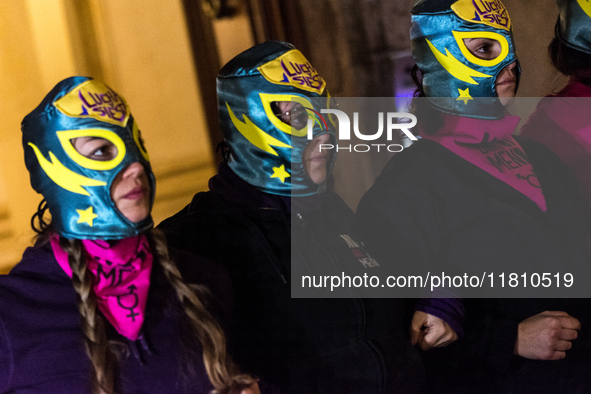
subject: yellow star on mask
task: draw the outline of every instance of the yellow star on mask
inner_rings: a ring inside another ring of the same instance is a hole
[[[88,209],[84,210],[76,210],[77,212],[80,216],[77,223],[86,223],[93,227],[93,220],[99,215],[97,215],[93,212],[93,208],[91,205]]]
[[[290,174],[285,170],[285,166],[281,165],[280,167],[273,167],[273,174],[269,177],[274,178],[278,178],[280,179],[283,184],[286,178],[290,177]]]
[[[470,96],[469,89],[470,88],[466,88],[465,90],[458,89],[459,93],[459,97],[456,100],[456,101],[463,100],[466,106],[469,100],[473,100],[474,99]]]

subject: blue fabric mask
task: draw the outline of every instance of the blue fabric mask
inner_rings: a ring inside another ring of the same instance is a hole
[[[139,162],[144,166],[151,187],[151,201],[154,201],[155,181],[149,162],[149,157],[143,146],[139,129],[124,99],[104,84],[85,77],[72,77],[59,82],[43,100],[40,105],[23,119],[22,126],[25,161],[34,190],[43,195],[51,212],[54,231],[67,238],[84,239],[122,239],[145,232],[154,226],[151,216],[138,223],[130,222],[115,206],[110,194],[111,186],[117,174],[132,163]],[[115,157],[107,161],[100,161],[87,158],[76,151],[70,139],[80,137],[95,137],[104,139],[114,144],[117,150]]]
[[[591,55],[591,3],[587,0],[558,0],[557,3],[560,11],[556,29],[556,34],[560,41],[569,47]]]
[[[287,196],[305,196],[323,192],[326,188],[326,181],[316,185],[306,173],[302,159],[305,148],[308,144],[307,127],[297,129],[283,122],[276,116],[277,110],[271,103],[289,101],[301,104],[303,115],[314,120],[312,132],[313,138],[328,133],[332,144],[335,139],[334,124],[317,115],[323,107],[328,109],[330,101],[325,82],[300,52],[288,43],[270,41],[255,46],[240,54],[225,65],[218,75],[217,84],[219,118],[225,141],[230,148],[229,167],[242,179],[266,193]],[[336,156],[331,150],[327,165],[327,175],[330,171]]]
[[[412,10],[412,23],[410,32],[413,57],[423,75],[423,90],[429,101],[436,109],[449,114],[487,119],[497,119],[504,116],[505,110],[499,100],[495,87],[496,80],[502,69],[517,60],[511,29],[511,22],[508,12],[499,0],[418,0]],[[473,55],[464,44],[464,39],[487,38],[498,41],[501,46],[501,54],[494,59],[484,60]],[[519,63],[517,65],[517,84],[520,76]]]

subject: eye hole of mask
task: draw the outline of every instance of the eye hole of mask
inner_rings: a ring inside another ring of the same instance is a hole
[[[271,103],[271,107],[276,117],[284,123],[297,130],[301,130],[307,127],[307,123],[310,116],[307,109],[297,102],[291,101],[276,101]],[[324,99],[326,102],[325,107],[332,109],[338,109],[338,104],[335,99],[329,97],[329,98]],[[324,115],[324,118],[330,120],[333,126],[337,127],[338,121],[336,116],[332,114]]]
[[[305,108],[300,104],[295,102],[289,101],[282,101],[280,102],[272,102],[271,107],[275,116],[284,123],[292,127],[297,130],[301,130],[307,126],[308,118],[308,114]]]
[[[75,150],[83,156],[92,160],[103,161],[107,161],[112,160],[117,157],[118,150],[114,143],[106,139],[98,137],[80,137],[71,139],[70,141]]]
[[[487,38],[467,38],[463,40],[465,45],[471,53],[475,56],[480,59],[487,60],[492,60],[496,58],[500,55],[502,50],[501,45],[499,41]]]
[[[82,129],[80,130],[73,130],[57,131],[56,133],[66,154],[76,163],[87,169],[104,171],[113,169],[123,160],[126,154],[126,147],[124,142],[115,132],[104,129]]]
[[[309,118],[314,116],[310,112],[314,107],[308,98],[296,95],[284,94],[274,94],[260,93],[260,98],[266,115],[270,122],[279,130],[284,133],[298,137],[306,136],[307,130],[307,123]]]
[[[504,36],[498,33],[486,31],[478,31],[468,32],[452,31],[458,45],[461,51],[468,61],[474,64],[486,67],[493,67],[505,60],[509,54],[509,42]]]

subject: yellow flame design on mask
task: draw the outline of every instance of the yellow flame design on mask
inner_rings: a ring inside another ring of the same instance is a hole
[[[278,156],[277,152],[271,147],[290,148],[291,150],[291,146],[280,141],[269,135],[255,125],[247,116],[243,115],[244,122],[241,121],[235,116],[228,103],[226,102],[230,117],[234,125],[243,136],[256,147],[266,152],[275,156]]]
[[[28,143],[33,149],[41,167],[52,181],[61,187],[71,192],[88,196],[91,194],[81,186],[106,186],[105,182],[100,181],[88,178],[72,171],[63,165],[50,150],[49,154],[51,162],[47,160],[40,151],[33,143]]]
[[[460,80],[475,85],[479,85],[472,77],[477,77],[488,78],[493,76],[491,76],[472,69],[459,61],[451,54],[446,47],[446,55],[442,54],[427,38],[427,43],[438,61],[451,75]]]
[[[588,16],[591,17],[591,2],[588,1],[590,0],[577,0],[577,1],[579,5]]]

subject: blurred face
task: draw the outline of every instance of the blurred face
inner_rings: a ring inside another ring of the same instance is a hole
[[[112,184],[110,192],[111,196],[116,208],[130,221],[136,223],[146,219],[150,213],[150,198],[151,192],[147,175],[142,164],[135,162],[128,166],[118,173]],[[112,142],[102,138],[92,137],[80,137],[72,140],[72,144],[77,151],[84,156],[93,160],[106,161],[115,158],[117,154],[117,149]]]
[[[304,150],[303,159],[304,168],[307,174],[314,184],[320,184],[326,180],[327,174],[327,166],[329,157],[329,153],[325,150],[320,153],[320,144],[328,143],[330,137],[327,133],[311,140]],[[283,102],[275,102],[274,104],[277,109],[275,113],[279,119],[297,129],[301,129],[307,126],[308,116],[305,110],[300,104],[289,101]]]
[[[329,152],[326,150],[320,151],[320,144],[325,144],[329,142],[330,137],[327,133],[322,135],[318,136],[311,140],[304,150],[303,160],[304,164],[304,168],[307,174],[314,184],[320,184],[326,180],[328,173],[327,167],[329,156]]]
[[[501,70],[495,82],[495,89],[502,105],[506,106],[512,103],[514,96],[515,98],[517,84],[516,63],[515,61]],[[492,60],[496,58],[500,55],[502,50],[501,45],[497,40],[486,38],[466,38],[464,42],[469,51],[475,56],[484,60]]]

